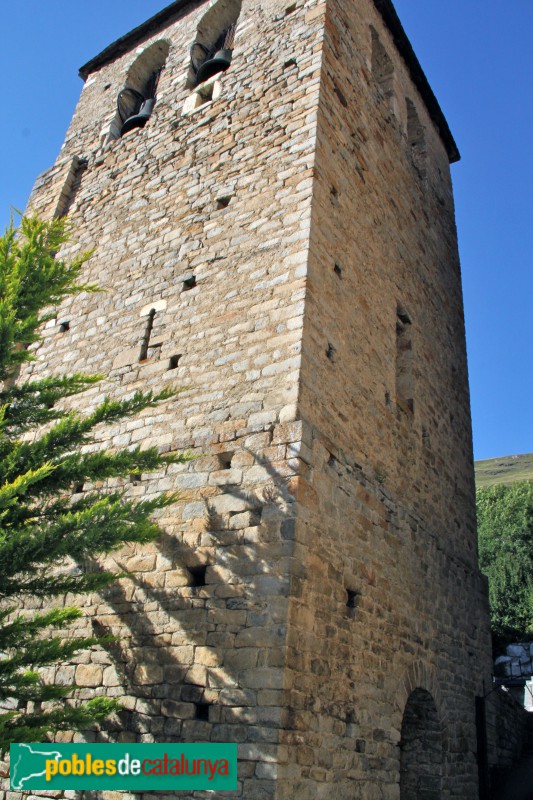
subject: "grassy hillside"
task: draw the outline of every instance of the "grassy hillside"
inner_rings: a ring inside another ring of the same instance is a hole
[[[475,462],[475,466],[476,484],[478,488],[490,486],[496,484],[511,484],[517,481],[528,480],[533,480],[533,454],[524,454],[520,455],[514,455],[478,461]]]

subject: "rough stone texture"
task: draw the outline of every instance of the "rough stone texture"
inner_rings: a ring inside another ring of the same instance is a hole
[[[492,770],[509,768],[517,762],[522,754],[525,741],[526,728],[528,724],[529,715],[511,693],[498,689],[488,697],[486,706],[488,741],[488,761]]]
[[[340,2],[328,3],[318,124],[316,168],[303,342],[299,415],[306,420],[311,454],[298,486],[295,559],[300,570],[290,598],[289,669],[294,733],[283,734],[289,746],[312,743],[314,762],[292,770],[294,785],[283,797],[322,796],[315,783],[334,784],[338,798],[398,797],[400,729],[407,697],[418,687],[430,693],[438,708],[443,740],[442,797],[477,798],[474,696],[483,693],[483,679],[490,674],[485,592],[477,567],[470,429],[462,308],[449,167],[446,152],[395,51],[391,38],[370,4]],[[412,342],[412,408],[398,392],[398,317],[408,315]],[[394,63],[394,105],[385,97],[371,72],[372,36],[369,21]],[[415,167],[407,137],[406,96],[415,104],[425,132],[426,167],[423,179]],[[357,606],[347,614],[347,589],[357,593]],[[353,746],[357,739],[366,744],[362,753]]]
[[[100,597],[83,598],[85,616],[72,633],[93,629],[118,635],[116,646],[81,654],[74,665],[57,667],[57,678],[68,683],[75,668],[82,698],[103,692],[122,699],[124,710],[97,738],[124,741],[238,741],[240,786],[235,795],[250,800],[322,800],[334,790],[338,800],[400,799],[401,722],[409,698],[418,689],[432,697],[442,741],[441,799],[478,797],[474,702],[491,670],[485,586],[477,572],[470,423],[459,267],[447,151],[382,18],[371,1],[242,2],[231,68],[217,79],[213,99],[199,106],[187,86],[189,49],[208,3],[186,7],[157,31],[89,75],[57,163],[37,181],[30,205],[45,216],[68,212],[77,238],[61,255],[95,248],[86,275],[107,291],[65,300],[39,348],[32,374],[80,369],[107,374],[107,380],[72,402],[88,409],[103,397],[174,384],[187,388],[174,400],[101,432],[107,446],[158,445],[164,450],[189,449],[198,458],[129,485],[137,498],[177,488],[182,499],[161,517],[165,533],[155,545],[126,549],[112,559],[130,575]],[[170,44],[154,111],[146,127],[109,142],[117,95],[134,60],[160,39]],[[377,39],[391,63],[384,86],[371,50]],[[151,314],[154,322],[145,354],[140,350]],[[208,720],[197,718],[198,704],[209,704]]]

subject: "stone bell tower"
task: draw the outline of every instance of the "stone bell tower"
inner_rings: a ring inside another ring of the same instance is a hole
[[[46,331],[33,372],[77,370],[106,374],[106,381],[78,400],[89,407],[105,390],[116,397],[171,384],[186,388],[175,400],[105,432],[105,446],[153,443],[166,450],[190,449],[198,458],[128,486],[135,497],[175,489],[182,495],[163,520],[164,534],[156,544],[122,552],[115,559],[130,575],[104,596],[86,599],[87,620],[118,636],[119,645],[83,657],[70,668],[89,693],[111,693],[125,704],[120,723],[107,734],[118,741],[230,741],[239,743],[239,797],[250,800],[355,800],[474,800],[477,796],[475,696],[482,694],[490,653],[485,591],[477,567],[473,471],[462,301],[449,164],[459,158],[454,139],[389,0],[178,0],[114,43],[82,68],[83,91],[57,162],[37,180],[30,206],[43,215],[69,215],[76,239],[63,255],[94,247],[86,275],[106,292],[67,299]]]

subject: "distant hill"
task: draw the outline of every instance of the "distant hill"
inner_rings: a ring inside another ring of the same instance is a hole
[[[521,455],[513,455],[496,458],[477,461],[475,463],[475,468],[476,484],[478,488],[485,487],[497,484],[510,484],[518,481],[527,480],[533,480],[533,454],[523,454]]]

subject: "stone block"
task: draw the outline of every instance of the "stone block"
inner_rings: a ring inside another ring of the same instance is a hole
[[[75,679],[77,684],[80,686],[89,686],[94,687],[101,686],[103,681],[103,669],[101,666],[92,664],[80,664],[76,669]]]
[[[102,682],[103,686],[108,687],[115,686],[119,686],[123,683],[121,677],[114,666],[110,666],[103,670],[103,678]]]
[[[275,426],[271,444],[292,443],[301,441],[303,432],[302,427],[302,421],[297,421],[295,422],[286,423]]]
[[[235,485],[241,484],[243,475],[242,470],[231,468],[232,469],[219,470],[211,473],[209,477],[209,483],[214,486]]]
[[[120,369],[118,368],[129,366],[139,361],[139,347],[133,347],[122,351],[115,358],[112,365],[112,369]]]
[[[246,511],[252,507],[251,501],[246,497],[242,497],[240,492],[233,494],[228,492],[228,493],[217,496],[210,499],[209,502],[210,509],[217,514],[229,514],[227,513]]]
[[[193,719],[195,716],[196,708],[193,703],[187,703],[171,700],[167,700],[162,702],[161,711],[164,716],[179,719]]]
[[[163,667],[156,664],[138,664],[135,668],[133,676],[133,683],[137,685],[160,684],[163,679]]]

